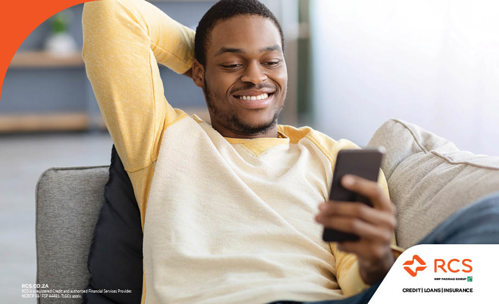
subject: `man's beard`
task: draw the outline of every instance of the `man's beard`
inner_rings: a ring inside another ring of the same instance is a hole
[[[211,114],[226,121],[231,130],[239,134],[244,135],[251,135],[262,134],[269,130],[277,124],[278,117],[282,108],[282,107],[275,113],[271,121],[256,126],[247,124],[238,118],[237,114],[233,113],[226,114],[220,113],[214,103],[206,82],[206,77],[204,77],[204,87],[203,89],[207,104]]]

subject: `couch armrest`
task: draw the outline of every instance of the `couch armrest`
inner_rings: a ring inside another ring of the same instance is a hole
[[[400,246],[406,248],[415,244],[453,213],[486,196],[499,191],[499,157],[475,154],[470,152],[461,150],[448,140],[424,129],[420,126],[399,120],[389,120],[379,128],[369,142],[368,146],[383,146],[387,149],[382,168],[386,176],[391,198],[397,209],[397,216],[398,224],[396,230],[397,241]]]
[[[108,178],[108,166],[91,167],[57,168],[49,169],[42,174],[37,184],[36,197],[36,237],[37,259],[37,284],[48,284],[48,289],[58,290],[77,289],[85,289],[88,283],[89,275],[87,268],[87,258],[95,225],[102,205],[104,201],[104,187]],[[37,303],[82,303],[82,297],[71,299],[59,297],[58,299],[48,298],[39,298]]]

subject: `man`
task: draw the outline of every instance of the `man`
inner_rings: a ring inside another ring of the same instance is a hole
[[[114,143],[131,180],[140,209],[144,235],[144,263],[145,285],[143,299],[147,303],[263,303],[281,300],[314,301],[340,299],[360,292],[383,278],[394,261],[391,245],[395,224],[394,209],[386,193],[386,183],[381,175],[380,185],[350,175],[342,181],[344,186],[369,198],[374,208],[358,203],[326,203],[336,155],[340,149],[357,147],[347,140],[336,141],[312,129],[277,125],[277,119],[286,97],[287,77],[282,31],[276,19],[268,9],[256,0],[222,0],[209,10],[200,22],[196,34],[171,19],[153,6],[142,0],[105,0],[87,3],[84,10],[84,56],[87,72]],[[204,93],[210,114],[211,124],[170,106],[164,97],[157,61],[177,72],[189,74]],[[327,245],[320,238],[323,226],[358,234],[361,241]]]

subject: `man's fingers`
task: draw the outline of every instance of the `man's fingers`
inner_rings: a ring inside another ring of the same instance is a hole
[[[342,185],[347,189],[355,192],[364,196],[368,198],[376,209],[385,210],[394,213],[394,207],[380,186],[375,182],[352,175],[345,175],[342,179]]]
[[[319,216],[326,217],[336,216],[341,217],[341,216],[348,217],[357,218],[373,225],[378,226],[395,227],[396,224],[395,219],[391,214],[385,212],[381,212],[362,203],[352,202],[329,202],[323,203],[319,205]]]
[[[321,224],[328,228],[335,229],[344,232],[351,233],[357,235],[362,239],[370,240],[374,240],[385,243],[390,243],[393,235],[391,229],[380,229],[379,225],[369,223],[359,219],[351,217],[344,217],[346,216],[338,217],[334,216],[328,217],[323,217],[319,214],[316,218],[316,221]],[[385,222],[384,225],[388,226],[391,225]]]

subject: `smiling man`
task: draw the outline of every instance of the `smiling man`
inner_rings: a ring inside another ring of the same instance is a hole
[[[358,203],[326,204],[337,152],[341,149],[357,147],[347,140],[336,141],[312,129],[279,125],[277,121],[286,97],[287,75],[282,31],[276,19],[266,7],[256,0],[223,0],[214,5],[200,21],[196,33],[174,21],[151,4],[141,0],[104,0],[86,4],[83,17],[84,33],[84,56],[87,72],[114,143],[132,183],[141,214],[144,236],[143,246],[145,285],[143,300],[147,303],[265,303],[282,300],[307,301],[335,300],[358,293],[381,280],[393,263],[394,257],[390,246],[395,225],[394,210],[386,193],[386,184],[382,175],[379,184],[352,177],[344,181],[344,186],[369,197],[375,208]],[[173,107],[165,100],[157,62],[177,72],[191,75],[195,84],[203,89],[211,120],[210,124]],[[360,241],[337,244],[324,243],[321,238],[324,226],[360,235]],[[376,287],[348,300],[350,304],[366,302]]]
[[[213,27],[210,34],[209,43],[204,50],[198,50],[193,69],[193,78],[196,84],[203,88],[210,114],[212,126],[224,136],[238,138],[277,137],[277,118],[283,106],[286,95],[287,73],[283,52],[281,31],[277,22],[267,17],[256,15],[241,15],[236,18],[222,19],[216,25],[204,25],[202,20],[200,26],[204,28]],[[204,21],[211,21],[209,13]],[[198,37],[198,45],[202,43]]]

